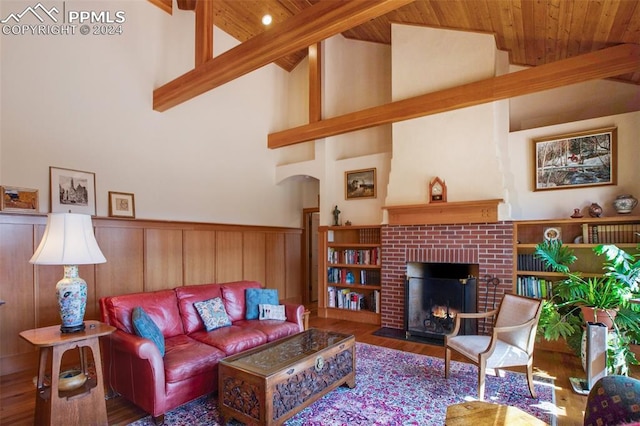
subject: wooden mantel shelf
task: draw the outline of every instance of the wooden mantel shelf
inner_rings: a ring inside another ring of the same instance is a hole
[[[488,200],[437,203],[410,205],[384,206],[383,208],[388,210],[388,219],[389,225],[416,225],[476,223],[491,223],[498,222],[498,204],[502,202],[502,199],[491,199]]]

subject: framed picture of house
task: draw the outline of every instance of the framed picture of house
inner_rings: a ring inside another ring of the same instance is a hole
[[[0,201],[0,210],[8,212],[39,213],[39,197],[37,189],[33,189],[7,186],[0,186],[0,191],[2,195],[2,199]]]
[[[109,191],[109,217],[118,217],[135,218],[135,213],[134,194],[128,193]]]
[[[376,198],[377,185],[376,176],[376,168],[372,168],[370,169],[364,169],[345,172],[345,199],[350,200],[355,199],[372,198]]]
[[[50,208],[51,212],[65,212],[96,215],[95,178],[95,174],[90,172],[54,167],[50,167]]]
[[[534,172],[534,191],[574,188],[616,184],[617,174],[617,128],[611,127],[574,133],[534,139],[533,144]]]

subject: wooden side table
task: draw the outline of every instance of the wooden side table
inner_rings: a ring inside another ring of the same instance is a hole
[[[85,321],[86,327],[84,331],[73,333],[61,333],[59,325],[23,331],[18,335],[40,349],[37,382],[35,425],[52,425],[73,424],[108,425],[103,379],[99,337],[107,335],[115,331],[115,327],[96,321]],[[59,377],[63,354],[67,351],[75,348],[79,349],[81,369],[84,373],[88,374],[87,349],[91,349],[95,367],[95,376],[87,380],[84,385],[77,389],[69,391],[58,391]],[[50,384],[45,384],[45,375],[47,370],[48,358],[51,353],[51,373]]]

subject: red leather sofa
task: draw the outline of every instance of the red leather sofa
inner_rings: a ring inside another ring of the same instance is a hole
[[[100,298],[102,321],[115,327],[116,331],[102,340],[102,351],[106,381],[112,390],[120,394],[153,416],[156,423],[162,423],[166,412],[198,397],[217,390],[218,376],[218,362],[224,357],[303,331],[303,317],[304,307],[300,305],[285,305],[287,321],[245,319],[245,290],[249,288],[260,288],[261,284],[252,280],[227,283],[184,286],[173,289]],[[232,325],[207,332],[193,303],[221,296]],[[138,306],[142,307],[159,328],[165,339],[165,354],[163,358],[158,348],[151,340],[137,336],[134,332],[131,319],[132,310]]]

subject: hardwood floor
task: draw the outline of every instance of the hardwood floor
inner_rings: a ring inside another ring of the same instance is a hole
[[[558,426],[574,426],[582,425],[583,413],[586,397],[573,393],[567,377],[585,377],[579,358],[573,355],[556,351],[537,349],[534,358],[534,365],[538,373],[555,379],[556,404],[560,411],[558,418]],[[34,371],[14,374],[0,377],[0,425],[34,425],[35,390],[33,382],[35,366]],[[355,335],[357,341],[431,356],[444,357],[444,351],[442,347],[376,336],[372,334],[380,327],[367,324],[319,318],[312,313],[309,322],[312,327],[335,330]],[[111,425],[125,425],[146,416],[145,413],[121,397],[107,399],[108,418]],[[634,366],[633,377],[639,377],[640,370]]]

